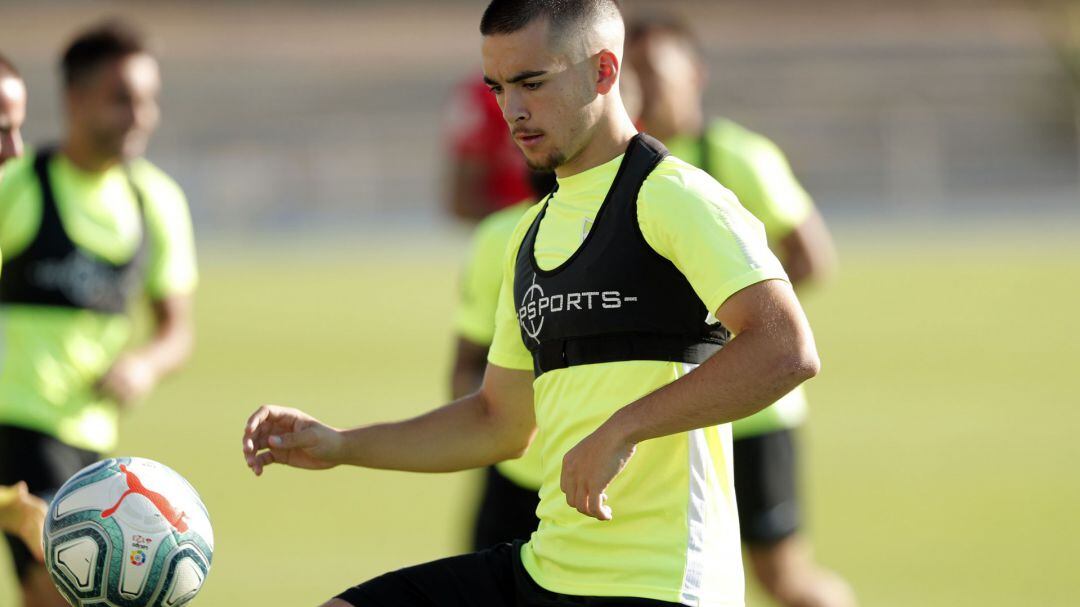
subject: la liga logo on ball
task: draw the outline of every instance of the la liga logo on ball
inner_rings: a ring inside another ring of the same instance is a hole
[[[210,568],[214,547],[213,533],[208,514],[197,492],[183,477],[161,463],[139,458],[121,458],[102,461],[85,468],[66,482],[52,501],[46,521],[43,540],[49,573],[60,592],[73,607],[181,607],[188,604],[201,589]]]
[[[142,550],[138,549],[131,552],[130,557],[130,561],[132,565],[138,566],[142,566],[146,561],[146,553]]]

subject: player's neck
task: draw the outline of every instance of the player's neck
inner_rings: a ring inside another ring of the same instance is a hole
[[[558,178],[566,178],[605,164],[624,153],[630,141],[638,132],[628,115],[623,111],[610,115],[596,126],[593,135],[587,144],[573,159],[557,168],[555,172]]]
[[[73,132],[67,138],[62,145],[60,151],[76,168],[89,173],[102,173],[108,170],[120,162],[115,156],[103,154],[85,138]]]

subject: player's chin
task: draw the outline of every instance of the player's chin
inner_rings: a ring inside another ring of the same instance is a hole
[[[552,171],[558,167],[560,163],[558,154],[549,152],[547,153],[530,153],[526,152],[525,157],[526,163],[530,170],[537,172],[548,172]]]

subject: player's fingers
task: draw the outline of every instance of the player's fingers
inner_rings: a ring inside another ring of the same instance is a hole
[[[314,447],[319,443],[319,436],[314,428],[309,428],[295,432],[269,436],[268,441],[269,446],[274,449],[300,449]]]
[[[605,521],[611,520],[612,516],[610,507],[606,504],[607,496],[605,492],[599,492],[593,508],[594,515],[598,520]]]
[[[600,514],[600,500],[599,493],[594,491],[589,491],[585,498],[585,512],[588,516],[602,520]]]
[[[243,445],[246,452],[252,453],[255,451],[254,440],[254,436],[261,423],[266,420],[270,413],[270,406],[263,405],[258,408],[248,419],[245,425],[243,437]]]
[[[275,463],[278,461],[276,457],[272,451],[265,451],[257,456],[257,462],[261,468],[265,468],[265,467]]]
[[[575,508],[581,513],[587,516],[592,516],[589,512],[588,495],[588,491],[587,486],[580,483],[575,491]]]

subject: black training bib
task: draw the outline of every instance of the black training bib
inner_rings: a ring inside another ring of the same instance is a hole
[[[645,134],[638,134],[631,141],[616,176],[596,216],[592,230],[571,257],[552,271],[539,269],[534,252],[537,233],[552,197],[559,195],[557,190],[550,196],[528,230],[517,255],[514,284],[514,297],[523,341],[532,354],[535,374],[578,365],[635,360],[654,360],[700,364],[718,350],[731,336],[722,325],[706,323],[709,313],[685,277],[672,263],[650,248],[637,221],[637,197],[646,178],[668,153],[662,144]]]
[[[125,314],[130,296],[141,286],[142,271],[147,253],[146,225],[142,195],[128,174],[128,181],[138,202],[142,228],[141,240],[131,260],[122,264],[113,264],[77,246],[68,235],[61,221],[47,167],[55,151],[45,148],[35,157],[34,168],[40,185],[42,206],[41,222],[35,237],[28,247],[13,258],[3,260],[3,278],[0,282],[0,304],[63,307],[113,314]]]

